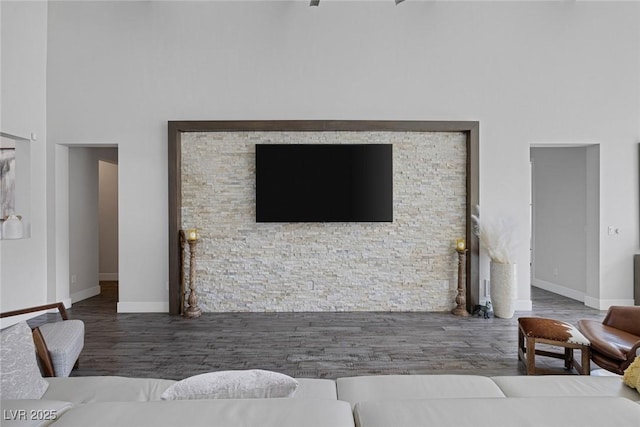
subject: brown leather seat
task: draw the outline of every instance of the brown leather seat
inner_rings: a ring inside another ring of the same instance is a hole
[[[619,374],[623,374],[624,370],[632,363],[636,356],[636,352],[640,349],[640,306],[629,307],[623,306],[611,306],[602,322],[591,320],[578,320],[577,327],[591,343],[591,357],[594,363],[607,370]]]

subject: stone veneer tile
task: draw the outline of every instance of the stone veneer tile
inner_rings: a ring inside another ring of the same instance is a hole
[[[200,307],[205,311],[442,311],[454,307],[457,278],[457,256],[454,250],[454,240],[465,235],[466,173],[466,142],[463,133],[399,132],[212,132],[208,133],[185,133],[182,137],[182,228],[198,227],[201,238],[197,251],[197,285]],[[255,147],[256,143],[393,143],[394,223],[255,223]]]

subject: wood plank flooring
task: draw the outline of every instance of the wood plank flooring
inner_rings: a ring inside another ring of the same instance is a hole
[[[296,377],[329,378],[377,374],[438,374],[518,375],[526,372],[517,359],[517,316],[549,317],[574,323],[581,318],[603,319],[605,312],[588,308],[576,301],[533,288],[534,311],[518,313],[511,319],[471,317],[463,318],[444,313],[401,312],[275,313],[206,313],[196,320],[165,314],[115,314],[116,294],[112,292],[77,303],[69,311],[70,317],[84,320],[86,328],[85,346],[80,358],[80,367],[71,376],[104,375],[118,375],[138,377],[180,379],[197,374],[217,370],[258,368],[277,371]],[[539,357],[539,365],[562,370],[562,361]],[[33,320],[38,324],[52,315],[48,314]]]

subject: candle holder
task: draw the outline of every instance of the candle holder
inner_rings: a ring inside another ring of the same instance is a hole
[[[456,250],[458,254],[458,283],[457,294],[455,300],[457,306],[452,310],[452,314],[457,316],[466,317],[470,315],[466,308],[465,265],[466,255],[467,249],[464,240],[460,239],[456,241]]]
[[[184,230],[179,230],[179,245],[180,249],[179,268],[179,275],[180,297],[179,313],[182,317],[184,315],[185,307],[185,249],[187,244],[186,235]]]
[[[189,306],[185,311],[184,315],[188,318],[196,318],[201,316],[202,312],[198,305],[198,300],[196,292],[195,277],[195,262],[196,248],[198,241],[197,231],[195,229],[187,230],[186,237],[190,252],[189,273],[189,295],[187,301]]]

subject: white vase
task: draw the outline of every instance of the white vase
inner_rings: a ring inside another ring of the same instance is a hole
[[[15,215],[10,215],[4,222],[2,226],[2,239],[21,239],[23,236],[23,227],[21,219]]]
[[[490,262],[490,291],[491,299],[495,316],[501,318],[512,318],[515,310],[517,274],[517,264],[505,264]]]

